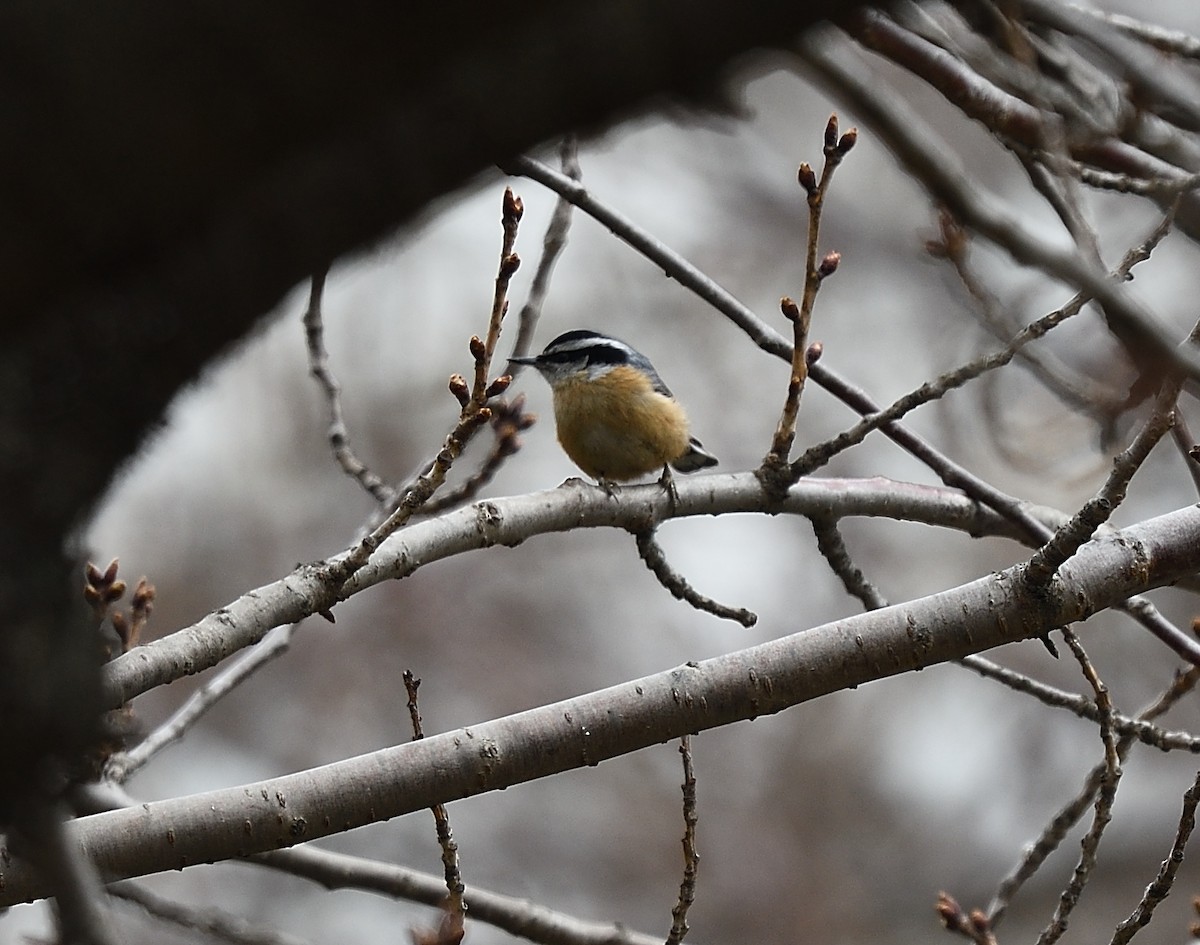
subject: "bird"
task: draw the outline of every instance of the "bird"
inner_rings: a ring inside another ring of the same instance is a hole
[[[623,341],[591,330],[577,329],[558,335],[539,355],[510,358],[510,364],[533,366],[551,386],[558,442],[571,460],[612,495],[616,482],[626,482],[661,469],[663,486],[674,493],[670,468],[686,473],[716,465],[719,461],[691,434],[687,414],[646,357]]]

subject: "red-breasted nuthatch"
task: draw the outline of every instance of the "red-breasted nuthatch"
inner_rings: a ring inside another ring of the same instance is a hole
[[[573,330],[556,337],[537,357],[514,357],[510,362],[534,366],[551,385],[558,441],[575,464],[607,488],[610,481],[627,481],[661,469],[669,477],[668,465],[684,473],[715,465],[718,461],[690,434],[687,415],[647,358],[622,341],[592,331]]]

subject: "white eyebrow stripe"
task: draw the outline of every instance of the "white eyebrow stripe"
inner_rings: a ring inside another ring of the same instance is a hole
[[[601,347],[626,352],[630,350],[627,345],[613,339],[601,337],[573,339],[552,348],[546,353],[551,354],[560,352],[564,353],[585,351],[592,348]]]

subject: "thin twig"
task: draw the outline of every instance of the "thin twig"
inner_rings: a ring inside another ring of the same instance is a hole
[[[458,857],[458,851],[445,804],[435,804],[431,809],[436,827],[436,833],[442,857],[444,876],[448,897],[445,906],[446,912],[457,919],[457,924],[461,926],[467,910],[464,900],[464,889]],[[413,741],[424,739],[418,703],[418,692],[421,681],[411,670],[404,670],[403,677],[413,732]]]
[[[154,918],[192,933],[215,938],[237,945],[305,945],[305,941],[289,934],[276,930],[257,927],[239,917],[226,913],[211,905],[200,908],[183,905],[155,894],[133,882],[123,882],[110,887],[111,894],[115,897],[135,905]]]
[[[635,538],[639,555],[658,580],[674,597],[687,603],[696,609],[724,619],[732,620],[747,628],[754,626],[758,619],[756,614],[744,608],[735,608],[724,605],[696,591],[683,576],[674,570],[667,561],[665,553],[656,540],[653,527],[634,531]]]
[[[1155,909],[1170,894],[1179,866],[1183,863],[1186,844],[1195,826],[1197,805],[1200,801],[1200,771],[1193,783],[1183,796],[1183,806],[1170,853],[1161,864],[1157,875],[1146,889],[1142,898],[1132,914],[1116,926],[1110,945],[1125,945],[1152,920]]]
[[[394,490],[360,460],[350,445],[349,436],[343,413],[341,399],[342,390],[331,368],[329,356],[324,344],[322,301],[328,270],[326,265],[312,275],[308,306],[303,317],[311,376],[318,382],[327,400],[330,417],[328,436],[334,458],[345,473],[356,481],[381,505],[385,505],[393,499]]]
[[[977,655],[961,658],[958,663],[984,677],[989,678],[1023,694],[1031,696],[1049,707],[1064,709],[1083,719],[1098,723],[1102,721],[1101,713],[1093,699],[1054,687]],[[1152,724],[1147,720],[1156,716],[1143,713],[1135,718],[1114,712],[1111,725],[1122,738],[1140,742],[1163,751],[1181,750],[1200,755],[1200,736],[1189,732],[1173,732]],[[1200,668],[1193,667],[1179,677],[1189,690],[1194,685]]]
[[[1093,801],[1107,770],[1107,761],[1099,763],[1089,774],[1080,792],[1057,812],[1036,842],[1028,847],[1022,859],[1001,883],[988,909],[992,927],[999,924],[1012,899],[1028,879],[1033,876],[1051,853],[1059,846]],[[1192,667],[1187,672],[1177,675],[1170,686],[1154,701],[1140,711],[1133,721],[1144,726],[1163,715],[1182,698],[1192,691],[1200,680],[1200,668]],[[959,661],[982,674],[999,680],[1021,692],[1029,692],[1040,698],[1040,694],[1025,684],[1034,682],[1027,677],[996,666],[979,657],[969,657]],[[1114,725],[1121,734],[1116,749],[1122,761],[1138,739],[1138,735],[1124,727],[1124,719],[1114,717]],[[1003,670],[1003,674],[994,674],[991,669]]]
[[[162,723],[132,749],[114,754],[106,761],[103,774],[105,779],[117,783],[123,783],[162,750],[182,738],[215,704],[268,663],[288,651],[297,624],[287,624],[274,628],[258,645],[243,652],[193,693]]]
[[[573,213],[573,204],[563,196],[559,194],[543,239],[543,250],[534,274],[527,299],[518,315],[517,335],[513,352],[514,356],[525,356],[530,351],[553,271],[566,245]],[[568,135],[562,141],[559,150],[561,172],[571,180],[578,182],[582,177],[582,170],[579,162],[577,141],[574,135]],[[521,365],[513,365],[513,369],[519,369]]]
[[[679,751],[682,757],[684,780],[682,785],[684,830],[682,842],[684,866],[678,901],[672,912],[672,926],[665,945],[680,945],[689,930],[687,915],[690,907],[694,901],[699,860],[696,844],[695,829],[698,821],[696,801],[696,781],[693,767],[689,734],[681,737]]]
[[[319,848],[309,844],[255,855],[246,859],[247,863],[263,866],[317,883],[327,889],[356,889],[436,907],[444,905],[446,891],[443,877],[405,867]],[[588,922],[528,901],[472,886],[467,892],[472,918],[539,945],[661,945],[662,939],[631,930],[618,923]],[[137,805],[141,802],[117,786],[92,784],[82,787],[89,802],[84,809],[91,813]]]
[[[816,297],[823,280],[835,272],[841,259],[838,253],[831,253],[818,261],[821,217],[826,197],[835,171],[857,141],[857,130],[853,128],[839,136],[838,120],[835,114],[830,116],[825,129],[823,151],[824,160],[819,181],[810,164],[803,162],[798,170],[798,181],[805,191],[808,210],[804,287],[800,306],[786,296],[781,302],[781,310],[793,327],[791,370],[786,398],[770,449],[763,463],[764,475],[781,470],[787,463],[794,438],[799,405],[808,372],[807,365],[808,340]],[[776,482],[776,486],[786,489],[784,482]]]
[[[1154,447],[1174,423],[1174,407],[1179,391],[1179,382],[1166,381],[1154,411],[1127,449],[1114,459],[1113,468],[1101,489],[1072,518],[1057,529],[1053,537],[1032,557],[1023,578],[1033,586],[1046,586],[1062,565],[1106,522],[1125,497],[1128,484]]]
[[[526,398],[523,393],[509,401],[499,400],[491,405],[492,417],[491,423],[494,437],[492,448],[488,456],[474,473],[455,488],[446,491],[433,498],[418,510],[422,516],[432,516],[458,506],[473,499],[494,477],[509,457],[519,451],[521,444],[519,433],[531,427],[536,421],[536,416],[525,411]]]
[[[489,380],[492,359],[508,307],[508,287],[521,262],[513,249],[523,210],[522,201],[507,188],[504,193],[502,216],[503,238],[488,330],[484,340],[472,335],[470,348],[474,362],[474,380],[470,388],[461,374],[451,375],[448,387],[460,404],[460,416],[454,428],[447,436],[440,451],[415,479],[401,491],[384,520],[371,529],[348,554],[330,568],[331,577],[343,586],[367,561],[385,539],[405,525],[444,483],[453,464],[480,429],[492,419],[493,413],[488,401],[506,390],[512,378],[505,375]]]
[[[482,402],[490,395],[485,395],[490,383],[489,374],[495,350],[501,333],[503,321],[508,309],[508,287],[521,262],[514,250],[520,222],[523,215],[523,202],[506,187],[503,200],[502,219],[503,239],[498,270],[496,276],[492,310],[487,333],[481,352],[473,338],[472,349],[475,354],[475,367],[472,400]]]
[[[1148,310],[1098,267],[1073,250],[1066,250],[1042,237],[995,200],[966,183],[970,176],[946,147],[938,145],[938,137],[899,95],[887,94],[881,82],[869,80],[870,70],[861,59],[847,61],[850,44],[838,41],[838,32],[829,26],[808,31],[801,40],[801,54],[872,127],[902,163],[934,199],[947,206],[956,217],[1012,256],[1015,260],[1086,291],[1101,303],[1111,328],[1143,371],[1160,370],[1164,361],[1195,378],[1200,376],[1200,358],[1194,350],[1179,346],[1177,340]],[[1039,9],[1051,7],[1038,0]]]
[[[841,580],[847,592],[861,601],[867,610],[874,610],[888,606],[888,602],[882,594],[852,562],[835,518],[812,517],[811,523],[816,536],[819,550],[835,573]]]
[[[1081,840],[1081,852],[1071,879],[1060,895],[1058,904],[1053,917],[1039,937],[1037,945],[1054,945],[1066,930],[1068,920],[1095,868],[1098,848],[1105,830],[1112,817],[1112,808],[1117,788],[1122,774],[1121,760],[1113,727],[1113,707],[1107,688],[1100,678],[1073,630],[1064,627],[1064,639],[1079,663],[1085,677],[1094,690],[1096,704],[1101,716],[1100,733],[1104,748],[1104,764],[1096,795],[1092,825]]]
[[[793,481],[826,465],[833,457],[864,440],[868,434],[902,417],[918,407],[941,398],[947,393],[988,372],[1008,364],[1024,346],[1043,336],[1067,318],[1079,311],[1086,299],[1078,296],[1081,300],[1077,306],[1069,304],[1028,325],[1013,338],[1004,349],[990,353],[940,376],[934,382],[927,382],[882,410],[869,414],[853,427],[831,439],[812,446],[791,465],[790,473]]]

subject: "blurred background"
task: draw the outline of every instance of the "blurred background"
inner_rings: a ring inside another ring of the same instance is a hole
[[[187,794],[292,772],[409,739],[402,671],[419,675],[426,733],[453,729],[757,643],[860,611],[820,558],[805,519],[731,516],[669,523],[659,534],[671,562],[703,593],[760,615],[752,631],[692,610],[655,583],[626,533],[602,530],[539,537],[515,548],[457,557],[341,604],[335,625],[309,620],[284,656],[230,696],[127,785],[141,799]],[[954,665],[880,682],[695,738],[701,867],[690,940],[868,942],[942,936],[932,905],[943,888],[968,907],[986,907],[999,881],[1103,753],[1095,727],[1033,703]],[[301,320],[308,288],[301,284],[264,317],[261,329],[181,396],[83,532],[96,563],[119,556],[124,578],[146,574],[159,590],[149,636],[167,635],[303,562],[339,552],[372,510],[371,500],[333,463],[326,435],[327,406],[308,373]],[[738,114],[645,116],[580,145],[585,186],[687,257],[783,332],[778,298],[801,293],[807,208],[794,174],[803,159],[819,166],[823,126],[833,110],[846,128],[858,122],[790,60],[757,60],[729,81]],[[403,480],[433,455],[458,413],[445,380],[470,368],[468,337],[485,331],[500,243],[500,198],[507,185],[525,200],[512,311],[523,303],[555,197],[535,183],[492,172],[389,241],[334,266],[325,294],[326,337],[354,448],[385,480]],[[674,744],[449,806],[466,882],[590,919],[666,934],[681,875],[680,761]],[[841,269],[822,287],[812,329],[827,362],[884,403],[995,346],[949,267],[924,252],[937,227],[929,201],[864,127],[827,201],[821,248],[842,253]],[[787,367],[593,221],[577,212],[537,331],[536,350],[564,330],[586,327],[619,336],[647,354],[691,413],[695,432],[722,461],[716,473],[754,469],[767,449],[787,382]],[[908,417],[906,423],[1002,490],[1072,512],[1102,484],[1111,457],[1094,422],[1067,407],[1015,365]],[[332,892],[260,867],[226,863],[148,879],[149,888],[184,901],[215,906],[313,942],[406,940],[408,927],[435,923],[434,910],[355,891]],[[1129,914],[1168,850],[1194,761],[1134,749],[1100,861],[1066,941],[1091,941]],[[1009,565],[1027,555],[1016,545],[875,520],[844,523],[856,562],[893,602],[933,593]],[[1049,231],[1057,224],[1011,159],[927,88],[879,66],[966,160],[979,184]],[[1094,618],[1083,636],[1120,710],[1134,712],[1170,681],[1178,661],[1129,620]],[[514,384],[541,419],[483,495],[549,490],[577,472],[555,443],[548,387],[529,371]],[[1196,247],[1174,235],[1138,270],[1132,288],[1181,333],[1195,316]],[[1088,311],[1044,343],[1068,367],[1120,396],[1132,376],[1096,313]],[[432,821],[424,812],[318,844],[439,873]],[[972,259],[1014,319],[1024,323],[1065,302],[1071,293],[981,246]],[[1164,442],[1136,479],[1116,524],[1130,523],[1196,501],[1182,459]],[[1028,940],[1047,921],[1079,850],[1072,838],[1018,899],[1001,928],[1002,941]],[[1136,197],[1091,197],[1088,205],[1109,263],[1146,235],[1159,215]],[[930,471],[876,434],[820,473],[937,482]],[[1029,642],[989,655],[1056,685],[1087,692],[1076,664]],[[856,417],[813,386],[803,396],[798,449],[846,428]],[[1154,941],[1183,940],[1200,876],[1189,864],[1151,932]],[[205,679],[202,675],[138,697],[134,711],[150,730]],[[48,911],[40,905],[15,908],[0,921],[0,942],[48,934]],[[1195,30],[1191,4],[1158,2],[1136,11],[1156,23]],[[170,930],[120,909],[127,942],[174,942]],[[1153,599],[1185,627],[1194,612],[1183,594],[1166,590]],[[490,926],[468,924],[467,942],[515,942]],[[1194,697],[1171,716],[1172,729],[1200,724]],[[487,454],[484,436],[456,467],[456,482]],[[510,353],[516,319],[501,340],[500,357]]]

